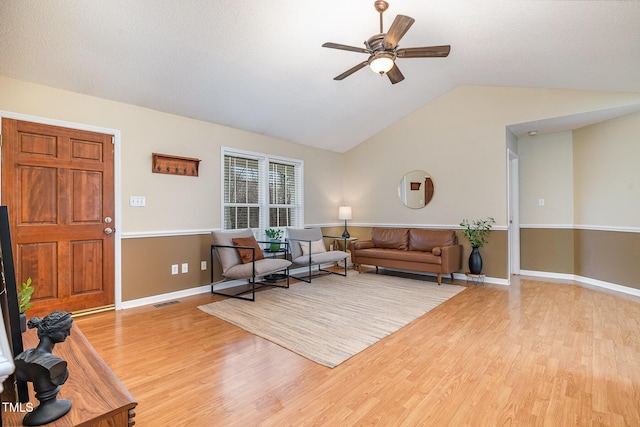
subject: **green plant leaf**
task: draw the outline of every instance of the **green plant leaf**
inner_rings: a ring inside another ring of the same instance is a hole
[[[33,306],[33,304],[30,300],[32,295],[34,291],[34,287],[32,285],[32,279],[29,277],[27,280],[17,287],[18,304],[19,308],[19,312],[23,313],[27,310]]]
[[[279,239],[282,237],[283,233],[283,231],[279,229],[269,228],[271,229],[266,229],[265,232],[266,236],[270,238],[271,239]]]
[[[481,219],[470,221],[464,218],[460,225],[463,229],[462,232],[469,241],[472,247],[482,247],[486,243],[486,239],[491,230],[492,227],[495,223],[495,218],[489,217],[485,219]]]

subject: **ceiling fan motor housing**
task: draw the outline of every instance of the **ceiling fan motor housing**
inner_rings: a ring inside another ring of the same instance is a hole
[[[383,45],[383,41],[385,36],[385,33],[381,33],[371,36],[365,43],[368,49],[373,53],[381,51],[384,51],[385,49]]]

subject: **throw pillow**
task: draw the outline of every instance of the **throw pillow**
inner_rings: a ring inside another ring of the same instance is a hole
[[[311,243],[307,242],[300,242],[300,244],[303,256],[308,256],[311,251],[311,254],[318,253],[326,252],[326,248],[322,239],[315,241],[311,241]]]
[[[245,238],[233,238],[232,241],[235,246],[251,246],[255,248],[255,260],[265,259],[262,250],[254,237],[247,237]],[[251,249],[241,248],[237,248],[238,254],[243,264],[249,263],[253,261],[253,252]]]

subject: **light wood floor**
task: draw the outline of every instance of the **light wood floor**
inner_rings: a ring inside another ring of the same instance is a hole
[[[198,310],[197,306],[218,299],[210,295],[183,298],[180,303],[157,308],[150,306],[77,318],[75,322],[139,403],[136,419],[139,426],[350,426],[355,425],[412,426],[640,426],[640,298],[591,288],[571,282],[531,280],[516,277],[511,286],[475,285],[334,369],[326,368]]]

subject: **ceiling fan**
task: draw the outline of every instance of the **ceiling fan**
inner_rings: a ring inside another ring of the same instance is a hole
[[[406,48],[398,49],[398,43],[415,21],[412,17],[397,15],[387,33],[383,33],[383,13],[388,9],[389,5],[385,0],[376,0],[373,5],[380,16],[380,33],[374,35],[364,42],[365,48],[351,46],[328,42],[321,45],[324,47],[369,54],[369,58],[334,78],[334,80],[341,80],[347,77],[368,65],[374,72],[387,75],[393,85],[401,81],[405,78],[395,63],[396,58],[447,57],[450,51],[450,45],[424,47]]]

